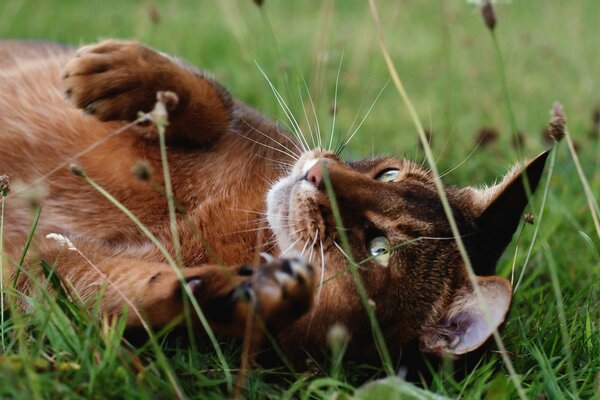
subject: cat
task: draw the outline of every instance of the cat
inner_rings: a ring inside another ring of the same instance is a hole
[[[307,149],[277,124],[235,98],[208,75],[182,61],[132,41],[108,40],[78,49],[40,42],[0,41],[0,173],[27,188],[41,181],[45,189],[36,196],[43,209],[35,237],[36,249],[29,257],[17,283],[19,289],[33,294],[40,257],[50,262],[63,282],[76,290],[83,301],[92,303],[99,287],[106,287],[100,309],[107,315],[121,315],[127,307],[127,327],[139,327],[142,319],[154,328],[162,327],[182,315],[182,287],[172,267],[138,226],[80,176],[83,172],[125,205],[162,243],[173,257],[177,257],[169,220],[157,130],[153,124],[129,124],[139,113],[153,110],[159,90],[173,92],[165,135],[174,197],[178,204],[177,223],[185,281],[216,333],[241,337],[252,313],[275,333],[288,356],[325,347],[328,330],[335,324],[343,324],[351,337],[347,357],[368,357],[376,352],[368,317],[349,269],[348,257],[352,256],[390,352],[397,355],[408,342],[417,341],[423,353],[456,356],[478,349],[505,320],[512,298],[511,282],[495,274],[496,263],[514,235],[528,198],[525,181],[533,193],[542,175],[547,153],[511,170],[498,184],[484,189],[446,186],[445,190],[490,314],[486,317],[469,278],[429,170],[409,160],[382,157],[346,162],[327,149]],[[32,221],[24,190],[15,186],[7,198],[4,240],[6,275],[4,282],[11,282]],[[352,254],[345,254],[327,190],[329,179]],[[77,252],[44,237],[53,233],[65,236]],[[147,164],[141,180],[129,171],[142,160]],[[67,166],[71,162],[77,164],[75,176]]]

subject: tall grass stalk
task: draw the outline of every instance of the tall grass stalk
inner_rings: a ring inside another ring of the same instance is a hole
[[[165,103],[159,100],[163,92],[158,92],[159,99],[152,114],[154,122],[157,128],[163,173],[166,199],[167,199],[170,225],[174,250],[179,267],[183,267],[183,261],[181,251],[181,247],[177,224],[175,204],[171,180],[167,154],[165,134],[165,130],[168,123],[167,112]]]
[[[521,156],[521,144],[519,138],[519,133],[515,115],[513,110],[507,81],[505,65],[502,54],[497,35],[495,29],[489,29],[492,40],[496,57],[496,61],[499,73],[504,100],[513,136],[515,140],[514,142],[519,156]]]
[[[480,289],[467,252],[463,241],[445,193],[434,158],[425,133],[419,117],[398,75],[394,64],[389,54],[381,26],[376,5],[374,0],[369,0],[370,8],[378,34],[378,38],[382,53],[389,72],[399,94],[406,106],[418,132],[428,163],[434,178],[434,182],[459,251],[462,257],[468,273],[475,294],[482,309],[486,321],[491,321],[490,311]],[[526,400],[527,398],[513,365],[507,354],[505,347],[499,334],[497,329],[493,329],[493,336],[498,347],[499,351],[521,400]]]
[[[13,279],[13,287],[16,287],[25,259],[30,247],[36,230],[38,225],[42,210],[42,208],[38,206],[34,214],[33,221],[28,234],[17,268],[15,275]]]
[[[4,240],[3,236],[4,228],[4,217],[6,198],[6,192],[1,190],[0,195],[1,201],[0,210],[0,318],[0,327],[1,325],[0,333],[2,349],[3,352],[6,352],[5,334],[4,303],[5,292],[4,287],[4,250],[3,246]]]
[[[164,246],[134,214],[102,187],[92,179],[82,170],[81,176],[95,189],[106,198],[135,223],[142,232],[157,248],[165,258],[175,273],[181,284],[183,290],[190,301],[194,310],[198,317],[214,348],[226,378],[228,390],[231,391],[233,383],[233,379],[227,361],[226,361],[220,346],[209,324],[196,299],[186,282],[181,270],[173,258]]]
[[[565,137],[569,150],[571,156],[575,165],[579,178],[583,187],[588,205],[594,224],[598,238],[600,239],[600,223],[598,215],[600,212],[597,201],[591,189],[588,181],[583,171],[571,136],[567,127],[565,127]]]

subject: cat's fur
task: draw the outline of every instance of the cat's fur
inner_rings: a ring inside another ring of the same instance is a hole
[[[257,315],[276,331],[288,355],[323,346],[329,329],[336,321],[345,325],[351,334],[350,354],[356,358],[375,354],[370,325],[342,251],[323,176],[325,167],[333,187],[355,261],[370,258],[367,246],[372,237],[386,237],[394,248],[387,267],[371,259],[360,263],[359,272],[388,345],[395,355],[409,341],[418,340],[424,352],[462,354],[479,347],[504,320],[512,298],[510,282],[494,275],[496,262],[512,237],[528,199],[517,167],[497,185],[487,189],[446,187],[446,193],[465,242],[490,313],[487,319],[474,293],[429,172],[411,161],[383,158],[344,162],[324,149],[305,150],[274,123],[236,99],[208,76],[179,61],[132,42],[107,41],[75,51],[50,44],[0,41],[0,172],[27,187],[44,175],[40,200],[43,210],[36,236],[36,253],[54,264],[61,279],[77,290],[82,299],[92,301],[98,287],[108,282],[102,308],[107,314],[121,314],[128,298],[151,325],[159,328],[182,313],[181,288],[171,267],[134,223],[80,177],[73,175],[65,165],[71,160],[135,214],[174,255],[157,138],[154,126],[134,126],[117,135],[111,134],[136,118],[137,111],[151,111],[158,91],[173,91],[180,101],[170,112],[167,133],[168,153],[174,196],[182,211],[177,218],[182,247],[183,273],[217,333],[242,336],[248,313],[247,296],[255,302]],[[31,216],[23,190],[15,186],[7,199],[5,245],[7,265],[14,266],[26,239]],[[96,267],[92,268],[80,255],[44,238],[50,232],[65,234]],[[526,166],[528,184],[533,192],[544,168],[545,154]],[[31,256],[18,284],[21,290],[31,292],[38,262]],[[138,180],[130,171],[139,160],[146,160],[155,171],[149,182]],[[257,264],[257,254],[263,250],[281,258]],[[394,182],[379,181],[382,171],[398,169]],[[128,325],[139,326],[138,315],[128,312]],[[289,255],[302,252],[311,265]]]

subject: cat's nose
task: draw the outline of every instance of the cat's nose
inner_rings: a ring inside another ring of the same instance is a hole
[[[323,177],[322,168],[326,167],[322,160],[314,164],[307,172],[305,176],[306,180],[312,183],[319,189],[321,189],[323,184]]]

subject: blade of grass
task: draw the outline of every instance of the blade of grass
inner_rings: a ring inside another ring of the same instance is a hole
[[[573,358],[571,350],[571,338],[568,331],[565,309],[559,281],[555,259],[552,254],[552,251],[547,242],[543,246],[550,273],[552,285],[554,292],[557,309],[558,311],[559,323],[563,345],[563,350],[567,366],[567,373],[572,397],[573,396],[577,396],[577,386],[575,380],[575,375],[573,363]]]
[[[4,262],[3,264],[4,256],[3,241],[4,223],[4,213],[5,209],[6,195],[4,191],[0,195],[1,199],[0,222],[0,317],[1,315],[0,326],[1,326],[0,333],[2,349],[3,352],[6,352],[5,335],[5,323],[4,316],[5,318],[4,307]]]
[[[565,127],[565,138],[567,142],[568,148],[576,168],[577,172],[585,193],[586,198],[598,237],[600,240],[600,223],[598,215],[600,213],[597,201],[591,189],[588,181],[583,171],[568,128]]]
[[[34,216],[33,221],[27,236],[26,242],[21,255],[13,281],[13,287],[16,287],[22,268],[24,261],[32,241],[39,222],[39,219],[41,215],[41,211],[42,211],[41,207],[37,207]]]
[[[168,119],[166,106],[161,96],[169,96],[164,92],[159,92],[157,96],[158,100],[151,114],[154,122],[157,128],[159,139],[159,144],[163,173],[165,193],[167,200],[171,234],[176,257],[179,267],[183,266],[181,247],[177,225],[175,205],[169,166],[166,147],[165,129],[168,124]]]

